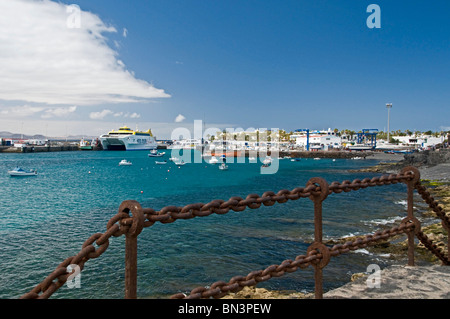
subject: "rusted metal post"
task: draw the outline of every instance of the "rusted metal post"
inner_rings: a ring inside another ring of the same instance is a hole
[[[403,221],[410,222],[414,222],[417,226],[417,221],[415,217],[413,212],[414,206],[413,194],[415,187],[416,183],[420,180],[420,173],[418,169],[414,167],[406,167],[400,172],[403,174],[412,174],[412,178],[406,181],[405,182],[407,186],[407,218]],[[415,266],[415,259],[414,254],[415,248],[415,244],[414,240],[415,236],[415,231],[410,231],[407,233],[408,241],[408,266]]]
[[[130,200],[122,202],[119,208],[119,212],[127,213],[128,215],[131,211],[133,220],[129,230],[126,234],[125,253],[125,299],[137,299],[137,237],[143,228],[145,217],[142,209],[138,202]]]
[[[128,234],[126,235],[125,262],[125,299],[137,299],[137,236],[132,236]]]
[[[314,243],[309,246],[307,251],[309,255],[309,253],[315,250],[322,255],[322,259],[314,264],[315,272],[315,299],[323,299],[323,273],[322,269],[327,265],[330,259],[330,255],[329,250],[322,242],[322,202],[327,198],[329,191],[329,185],[324,179],[320,178],[313,178],[308,181],[306,186],[315,185],[320,186],[320,193],[316,194],[311,194],[310,198],[314,203],[314,222],[315,228],[314,239]]]
[[[415,245],[414,241],[415,235],[413,231],[409,231],[407,234],[408,240],[408,265],[410,266],[414,266],[415,264],[414,255]],[[413,193],[414,187],[409,183],[411,182],[407,183],[407,204],[408,216],[409,220],[414,218],[413,211],[413,204],[414,206],[413,197]]]

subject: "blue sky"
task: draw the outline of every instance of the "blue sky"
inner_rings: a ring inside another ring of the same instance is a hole
[[[386,102],[394,103],[391,112],[391,130],[433,130],[450,129],[450,18],[450,1],[323,1],[265,1],[159,0],[137,1],[107,0],[64,1],[65,4],[77,4],[83,10],[98,16],[105,25],[115,28],[116,32],[105,32],[106,43],[136,79],[146,81],[171,97],[145,98],[142,102],[102,103],[87,105],[78,105],[69,117],[48,117],[48,126],[66,121],[65,130],[76,135],[76,121],[86,121],[85,133],[90,133],[90,120],[96,128],[99,117],[90,118],[88,114],[109,110],[109,123],[127,124],[132,127],[148,122],[154,123],[156,135],[167,138],[169,124],[174,125],[174,119],[180,114],[184,116],[184,121],[175,125],[181,126],[200,119],[218,127],[251,127],[282,128],[288,131],[300,128],[322,129],[333,128],[359,130],[365,128],[385,129],[387,125]],[[378,4],[381,10],[381,29],[370,29],[366,26],[367,6],[372,3]],[[34,106],[43,102],[2,99],[0,88],[0,109],[25,104]],[[126,112],[140,117],[111,116]],[[65,107],[60,102],[51,107]],[[16,127],[25,120],[17,119]]]

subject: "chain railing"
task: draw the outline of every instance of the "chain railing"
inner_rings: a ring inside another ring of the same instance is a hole
[[[235,276],[227,282],[219,281],[207,287],[199,287],[192,290],[189,295],[181,293],[176,294],[170,297],[176,299],[220,298],[231,292],[237,292],[248,286],[253,286],[260,282],[305,268],[311,265],[315,273],[315,298],[322,298],[323,294],[322,277],[323,269],[329,263],[331,258],[350,251],[366,247],[381,240],[385,240],[403,233],[408,236],[408,265],[414,266],[414,235],[420,240],[424,246],[440,259],[444,265],[450,265],[450,245],[446,254],[431,241],[421,230],[421,224],[413,214],[413,192],[415,188],[423,199],[435,213],[448,233],[450,224],[449,217],[420,182],[420,171],[414,167],[406,167],[399,173],[358,180],[328,183],[322,178],[311,178],[304,187],[299,187],[292,190],[281,190],[277,193],[268,191],[260,195],[251,193],[244,199],[240,197],[232,197],[228,200],[214,200],[208,203],[197,203],[184,206],[167,206],[157,211],[151,208],[142,208],[138,202],[129,200],[122,203],[117,214],[109,220],[104,233],[96,233],[86,240],[78,254],[68,258],[58,265],[55,270],[33,289],[20,298],[25,299],[36,298],[43,299],[48,298],[63,285],[74,272],[74,265],[81,271],[88,260],[97,258],[103,254],[108,247],[110,238],[125,235],[125,298],[137,299],[137,239],[143,228],[149,227],[156,223],[171,223],[179,219],[188,219],[208,216],[212,214],[227,214],[230,210],[238,212],[248,208],[257,209],[262,205],[267,206],[307,197],[314,202],[314,242],[309,246],[305,255],[299,255],[293,260],[286,260],[278,265],[272,265],[262,270],[252,271],[246,276]],[[407,186],[407,215],[398,226],[328,248],[322,241],[322,203],[330,194],[354,191],[369,187],[388,185],[404,182]]]

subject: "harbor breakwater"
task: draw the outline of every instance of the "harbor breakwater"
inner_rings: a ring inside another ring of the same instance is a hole
[[[1,146],[0,148],[0,152],[5,153],[18,153],[51,152],[72,151],[76,151],[80,150],[79,146],[77,145],[73,145],[63,144],[65,145],[51,146],[34,146],[30,145],[30,146],[21,147]]]
[[[294,158],[327,158],[346,159],[358,157],[363,158],[370,156],[377,152],[369,151],[297,151],[293,150],[291,151],[282,151],[278,153],[280,157],[288,156]]]
[[[427,150],[420,152],[415,152],[410,154],[406,154],[399,160],[393,163],[391,162],[381,162],[375,166],[362,168],[354,171],[361,172],[384,173],[391,173],[408,166],[414,166],[420,168],[424,174],[422,176],[423,179],[442,179],[442,176],[434,176],[430,178],[428,173],[430,168],[433,168],[434,174],[441,173],[436,175],[448,175],[448,169],[447,167],[450,163],[450,149],[437,149],[435,150]]]
[[[450,149],[439,149],[435,150],[426,150],[422,152],[414,153],[410,154],[406,154],[402,163],[407,166],[410,165],[418,166],[423,165],[432,166],[437,165],[443,163],[450,162]]]

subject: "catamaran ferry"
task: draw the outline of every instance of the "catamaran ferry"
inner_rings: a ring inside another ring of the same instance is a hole
[[[104,150],[148,150],[157,149],[157,145],[156,140],[152,133],[150,129],[144,132],[140,131],[132,131],[128,126],[124,126],[119,128],[119,130],[111,130],[108,134],[104,134],[100,136],[100,141]]]

